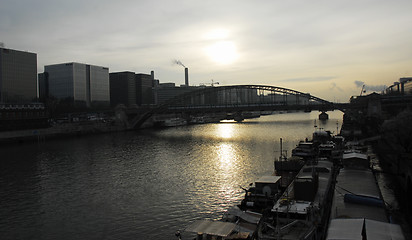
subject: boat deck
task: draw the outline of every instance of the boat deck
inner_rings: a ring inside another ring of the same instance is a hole
[[[332,172],[332,163],[328,161],[320,161],[315,165],[305,165],[302,169],[300,173],[298,174],[297,179],[302,179],[312,176],[312,168],[315,168],[316,172],[318,172],[319,176],[318,188],[313,202],[303,201],[295,201],[295,197],[293,184],[289,185],[289,186],[285,191],[280,199],[276,203],[272,208],[272,212],[284,213],[288,212],[289,213],[306,214],[309,206],[314,206],[318,207],[322,202],[325,198],[325,194],[330,186],[331,182]]]
[[[388,221],[385,209],[384,207],[372,206],[365,205],[366,203],[362,204],[345,201],[345,194],[348,194],[365,197],[369,197],[373,200],[378,200],[382,201],[380,194],[380,191],[375,180],[373,173],[370,169],[342,169],[337,177],[337,181],[335,187],[335,192],[331,212],[331,218],[364,218],[379,221],[386,222]]]

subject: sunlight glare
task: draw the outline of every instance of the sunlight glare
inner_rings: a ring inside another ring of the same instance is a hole
[[[234,150],[232,146],[227,143],[222,143],[218,148],[218,154],[221,165],[221,169],[225,171],[231,170],[230,169],[232,166],[233,168],[233,161],[235,157],[234,154]]]
[[[229,64],[234,62],[238,57],[238,56],[235,44],[231,41],[219,41],[206,48],[206,52],[209,57],[215,62],[222,64]]]
[[[234,136],[233,135],[234,128],[233,124],[218,124],[217,126],[216,133],[215,135],[220,138],[227,139],[228,139]]]
[[[215,29],[205,34],[204,38],[208,40],[220,40],[225,39],[227,38],[229,34],[227,30],[225,29]]]

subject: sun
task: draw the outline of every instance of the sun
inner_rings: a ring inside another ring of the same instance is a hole
[[[206,48],[206,54],[215,62],[221,64],[229,64],[234,62],[238,57],[236,46],[232,41],[218,41]]]

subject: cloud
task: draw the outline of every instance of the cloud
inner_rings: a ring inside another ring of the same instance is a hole
[[[361,87],[365,84],[364,83],[363,81],[359,81],[358,80],[354,81],[354,82],[357,87]]]
[[[354,80],[355,85],[359,88],[363,86],[364,86],[364,90],[367,91],[379,91],[379,92],[384,90],[388,87],[385,85],[369,85],[364,83],[366,82],[356,80],[355,82]]]
[[[330,91],[331,90],[337,90],[341,92],[343,92],[343,89],[338,86],[337,85],[334,81],[333,83],[331,83]]]
[[[379,91],[379,92],[384,90],[388,87],[385,85],[366,85],[365,88],[366,91]]]
[[[142,0],[58,1],[52,0],[24,1],[2,1],[0,9],[0,40],[9,48],[38,53],[38,72],[43,71],[43,65],[73,61],[109,67],[111,71],[123,71],[148,72],[155,69],[157,78],[162,82],[182,82],[182,70],[170,64],[170,59],[177,58],[190,68],[192,82],[203,82],[207,79],[215,79],[226,84],[253,83],[281,84],[287,87],[305,87],[308,92],[317,92],[335,97],[336,93],[349,96],[360,91],[365,82],[357,81],[357,89],[346,87],[354,80],[345,81],[340,79],[361,79],[370,84],[386,83],[396,73],[405,73],[411,65],[412,46],[409,40],[412,36],[411,25],[412,16],[409,11],[412,7],[412,1],[401,1],[396,4],[380,0],[373,3],[359,1],[330,1],[321,4],[296,1],[262,1],[261,5],[250,1],[227,0],[193,1]],[[216,64],[203,50],[221,40],[234,41],[239,59],[230,65]],[[381,90],[383,86],[366,85],[368,90]],[[382,38],[382,28],[386,34]]]
[[[333,76],[320,76],[318,77],[308,77],[296,78],[280,80],[280,82],[313,82],[326,81],[331,80],[337,78]]]

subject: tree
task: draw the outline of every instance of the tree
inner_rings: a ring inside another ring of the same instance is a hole
[[[395,118],[388,120],[384,122],[381,129],[382,131],[382,138],[386,143],[390,145],[396,150],[400,151],[404,153],[411,153],[412,151],[412,111],[407,110],[398,114]]]

